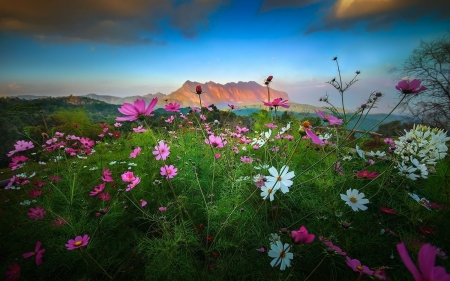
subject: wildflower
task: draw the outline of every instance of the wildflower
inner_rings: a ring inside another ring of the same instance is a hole
[[[145,200],[141,199],[140,201],[141,203],[141,207],[143,207],[147,205],[147,202]]]
[[[176,103],[170,103],[166,105],[165,106],[165,110],[169,112],[180,112],[179,107],[180,109],[180,104]]]
[[[33,190],[30,190],[28,194],[31,198],[35,198],[40,196],[42,194],[42,190],[35,189],[31,189]]]
[[[253,162],[253,158],[245,156],[244,156],[240,158],[241,162],[245,163],[250,164]]]
[[[141,125],[136,128],[133,128],[133,131],[137,133],[145,133],[147,130],[143,128],[143,126]]]
[[[435,266],[435,259],[437,252],[437,248],[429,244],[425,244],[421,247],[419,251],[418,256],[419,270],[415,265],[408,254],[405,246],[403,242],[398,244],[397,245],[397,249],[400,256],[403,262],[407,268],[412,274],[415,281],[429,280],[433,280],[440,281],[450,280],[450,274],[447,274],[445,268],[440,266]]]
[[[121,175],[123,181],[126,182],[131,182],[136,179],[135,178],[135,177],[133,173],[134,172],[125,172],[125,173]]]
[[[156,155],[156,160],[166,160],[170,153],[170,150],[169,152],[170,147],[166,145],[163,141],[160,141],[156,147],[155,145],[155,151],[152,152],[153,155]]]
[[[323,141],[315,134],[314,134],[311,129],[313,127],[311,126],[309,121],[304,121],[301,125],[299,131],[302,135],[303,131],[314,143],[319,145],[323,145]]]
[[[265,176],[260,174],[258,174],[253,177],[253,181],[255,182],[256,187],[260,188],[265,185],[265,181],[267,180]]]
[[[261,253],[264,253],[265,252],[265,248],[263,247],[259,248],[256,249],[256,250]]]
[[[118,138],[122,137],[121,136],[120,132],[116,131],[114,132],[113,133],[113,137]]]
[[[49,176],[49,178],[51,181],[58,182],[62,179],[61,178],[60,176]]]
[[[387,275],[385,271],[381,269],[378,269],[374,271],[373,276],[376,280],[382,280],[380,281],[388,280],[388,279]]]
[[[265,201],[268,196],[271,202],[272,201],[274,200],[274,195],[277,190],[278,189],[274,189],[265,185],[261,187],[261,195]]]
[[[141,118],[144,116],[151,116],[151,112],[152,112],[158,100],[158,98],[153,98],[152,100],[146,108],[145,100],[136,100],[133,105],[129,103],[125,103],[117,110],[123,114],[127,116],[121,117],[116,117],[116,121],[133,121]]]
[[[429,235],[435,234],[437,231],[436,229],[429,227],[425,226],[421,226],[420,228],[419,226],[419,230],[424,234]]]
[[[298,231],[291,231],[291,236],[293,243],[298,244],[308,244],[312,242],[314,240],[315,236],[314,234],[308,234],[308,230],[303,226],[302,225]]]
[[[35,262],[36,260],[36,265],[38,266],[42,264],[42,256],[45,251],[45,249],[40,249],[41,247],[41,242],[39,241],[36,243],[35,250],[36,251],[32,252],[25,253],[21,256],[23,256],[23,258],[28,258],[34,255],[36,256]]]
[[[83,236],[78,236],[74,239],[70,239],[66,245],[65,245],[68,250],[72,250],[77,249],[81,247],[83,247],[87,245],[89,241],[90,237],[86,234],[82,237]]]
[[[323,113],[323,112],[319,110],[315,110],[316,114],[320,117],[326,122],[329,122],[329,125],[338,125],[342,124],[343,120],[331,115]]]
[[[390,214],[396,214],[395,210],[393,209],[380,206],[380,210],[385,213]]]
[[[98,193],[98,197],[100,200],[105,202],[110,200],[111,198],[110,194],[106,192],[103,192],[99,194]]]
[[[326,239],[321,236],[319,236],[319,240],[323,242],[323,244],[327,247],[327,251],[331,253],[336,253],[345,256],[346,254],[346,252],[343,252],[341,248],[335,245],[330,241]]]
[[[140,154],[141,150],[141,149],[142,148],[138,147],[134,149],[133,152],[130,153],[130,158],[135,158]]]
[[[136,185],[140,183],[140,179],[139,177],[135,177],[129,185],[128,184],[126,189],[127,193],[129,191],[135,187]]]
[[[387,153],[378,151],[374,152],[372,150],[369,154],[373,157],[376,157],[377,158],[386,156],[386,154]]]
[[[268,124],[263,125],[267,127],[270,129],[274,129],[278,127],[278,126],[272,123],[268,123]]]
[[[20,277],[20,268],[18,264],[17,263],[13,263],[15,264],[8,266],[8,269],[10,270],[5,271],[6,279],[6,281],[15,281],[19,279]]]
[[[107,182],[112,182],[115,180],[113,180],[111,171],[108,169],[103,168],[103,172],[101,178],[102,181]]]
[[[90,192],[89,196],[94,196],[98,194],[103,191],[106,185],[106,183],[102,183],[94,187],[94,190]]]
[[[361,265],[361,263],[360,261],[356,259],[352,259],[347,256],[346,257],[346,262],[348,266],[352,268],[355,272],[364,273],[368,274],[369,275],[373,275],[374,271],[370,270],[367,266]]]
[[[364,151],[360,149],[358,145],[356,145],[355,149],[360,158],[365,159],[365,155]]]
[[[205,143],[209,144],[211,147],[216,148],[223,148],[224,146],[227,142],[226,140],[222,140],[222,138],[218,136],[211,135],[207,138],[209,139],[205,139]]]
[[[157,209],[161,212],[165,212],[167,209],[167,207],[162,206]]]
[[[114,127],[116,127],[117,128],[122,126],[122,123],[116,122],[115,124],[114,122]]]
[[[36,220],[43,219],[46,213],[45,209],[42,208],[38,206],[35,207],[37,208],[31,208],[29,209],[30,211],[27,215],[31,218]]]
[[[273,267],[277,266],[281,263],[280,270],[284,270],[287,268],[285,267],[290,267],[290,260],[293,259],[293,253],[289,253],[290,245],[286,243],[284,245],[279,241],[275,242],[277,243],[271,244],[271,249],[268,253],[269,257],[275,258],[271,261],[270,265]]]
[[[277,98],[270,102],[264,102],[263,100],[263,104],[266,106],[278,108],[276,107],[280,106],[284,108],[288,108],[291,106],[287,104],[288,100],[284,100],[281,98]]]
[[[197,85],[196,88],[196,94],[200,95],[201,94],[203,93],[201,85]]]
[[[232,104],[228,104],[228,108],[229,106],[231,110],[234,110],[238,108],[236,107]]]
[[[270,187],[275,190],[281,189],[282,192],[285,193],[289,192],[289,188],[293,183],[291,179],[294,177],[294,171],[288,172],[289,168],[288,166],[283,166],[280,171],[280,174],[276,169],[276,168],[272,166],[273,167],[269,168],[269,172],[272,176],[266,176],[267,180],[265,185]]]
[[[378,177],[378,174],[374,171],[375,172],[370,172],[367,170],[362,170],[364,171],[356,172],[357,177],[359,178],[370,179]]]
[[[370,203],[368,199],[362,198],[365,196],[364,193],[358,193],[360,192],[356,189],[348,189],[345,196],[345,194],[340,194],[342,200],[346,201],[346,204],[351,207],[354,211],[358,211],[358,209],[364,210],[368,209],[367,208],[364,204]]]
[[[9,164],[9,168],[10,166],[11,170],[15,170],[21,168],[29,158],[21,155],[22,156],[16,156],[12,158],[12,162],[10,163]]]
[[[258,138],[254,138],[251,143],[251,145],[255,145],[255,143],[258,147],[259,148],[261,147],[269,140],[272,133],[272,131],[270,128],[268,132],[262,132]]]
[[[397,85],[395,88],[399,91],[400,91],[404,94],[417,94],[427,89],[426,87],[422,86],[420,88],[421,81],[417,79],[413,79],[412,81],[405,80],[401,80]]]
[[[221,154],[215,154],[215,158],[217,159],[221,158]]]
[[[172,178],[177,175],[177,171],[179,170],[172,165],[168,166],[169,165],[164,165],[166,166],[161,167],[161,172],[159,173],[163,176],[166,176],[166,178]]]

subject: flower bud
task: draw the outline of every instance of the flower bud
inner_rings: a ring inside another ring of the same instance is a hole
[[[202,93],[202,89],[201,85],[197,85],[196,88],[196,93],[200,95]]]

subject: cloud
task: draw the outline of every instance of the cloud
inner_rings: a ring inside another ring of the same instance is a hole
[[[58,42],[87,42],[104,43],[118,45],[147,44],[159,44],[164,43],[154,39],[165,30],[167,24],[187,38],[193,38],[202,30],[207,29],[208,23],[208,17],[222,5],[227,4],[229,0],[169,0],[165,1],[157,0],[134,0],[130,1],[116,0],[67,0],[63,1],[45,0],[36,1],[32,0],[0,0],[0,31],[34,36],[38,40]]]
[[[12,82],[14,83],[10,83],[8,86],[8,89],[13,92],[20,90],[21,90],[22,86],[18,83],[16,82]]]
[[[259,11],[261,12],[265,12],[271,10],[281,8],[298,8],[308,6],[314,3],[321,1],[322,0],[263,0],[260,7]]]
[[[326,9],[326,13],[319,23],[312,23],[307,29],[306,34],[321,31],[328,31],[336,29],[341,30],[347,30],[352,28],[357,24],[361,22],[366,23],[366,31],[387,30],[391,29],[394,23],[402,20],[409,21],[415,21],[424,16],[431,16],[437,19],[450,19],[450,5],[448,5],[448,0],[435,0],[431,1],[417,0],[336,0],[330,9]]]

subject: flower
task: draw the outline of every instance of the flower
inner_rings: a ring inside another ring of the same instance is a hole
[[[358,209],[364,210],[368,209],[367,208],[364,204],[370,203],[368,199],[363,199],[364,195],[364,193],[358,193],[360,192],[356,189],[348,189],[345,196],[345,194],[340,194],[342,200],[346,201],[346,204],[351,207],[354,211],[358,211]]]
[[[118,138],[122,137],[121,136],[120,132],[116,131],[114,132],[113,133],[113,137]]]
[[[420,88],[421,81],[417,79],[413,79],[412,81],[405,80],[401,80],[397,85],[395,88],[400,91],[404,94],[417,94],[427,89],[426,87],[422,86]]]
[[[380,210],[385,213],[390,214],[396,214],[395,210],[393,209],[380,206]]]
[[[279,241],[275,242],[277,243],[271,244],[271,249],[268,253],[269,257],[275,258],[271,261],[270,265],[273,267],[277,266],[281,263],[280,270],[284,270],[287,268],[285,267],[290,267],[290,260],[293,259],[293,253],[289,253],[290,245],[286,243],[284,245]]]
[[[266,177],[267,181],[266,181],[265,185],[270,187],[275,190],[281,189],[282,192],[285,193],[289,192],[289,188],[293,183],[291,179],[294,177],[294,171],[288,172],[289,168],[288,166],[283,166],[280,171],[280,174],[276,169],[276,168],[272,166],[273,167],[269,168],[269,173],[272,175]]]
[[[125,172],[125,173],[121,175],[123,181],[126,182],[131,182],[135,180],[135,176],[134,176],[133,172]]]
[[[309,121],[304,121],[301,125],[300,130],[299,128],[300,133],[304,132],[313,142],[319,145],[323,145],[323,141],[315,134],[311,131],[311,127],[312,128]]]
[[[115,124],[114,122],[114,127],[121,127],[122,125],[122,123],[116,122]]]
[[[419,270],[415,265],[408,254],[404,242],[397,244],[397,249],[400,256],[403,262],[407,268],[412,274],[415,281],[431,280],[440,281],[446,281],[450,280],[450,274],[447,274],[445,268],[440,266],[435,266],[435,259],[437,252],[437,248],[429,244],[424,244],[420,249],[418,254],[418,258]]]
[[[253,162],[253,158],[245,156],[244,156],[240,158],[241,162],[251,164]]]
[[[155,151],[152,152],[153,155],[157,155],[156,158],[156,160],[166,160],[170,153],[169,149],[171,148],[162,141],[160,141],[156,147],[155,145]]]
[[[103,192],[99,194],[98,193],[98,197],[100,200],[105,202],[110,200],[111,198],[110,194],[106,192]]]
[[[165,212],[167,209],[167,207],[162,206],[157,209],[161,212]]]
[[[161,172],[159,173],[163,176],[166,176],[166,178],[172,178],[177,175],[177,171],[179,170],[172,165],[168,166],[169,165],[164,165],[166,166],[161,167]]]
[[[43,219],[46,213],[45,209],[42,208],[38,206],[35,207],[37,208],[31,208],[29,209],[30,211],[27,215],[31,218],[36,220]]]
[[[336,117],[332,115],[326,114],[319,110],[315,110],[316,114],[320,117],[326,122],[329,122],[329,125],[338,125],[342,124],[343,120]]]
[[[359,178],[370,179],[375,178],[379,175],[374,171],[375,172],[370,172],[367,170],[362,170],[364,171],[356,172],[357,177]]]
[[[203,93],[201,85],[197,85],[196,88],[196,94],[200,95],[201,94]]]
[[[51,221],[52,226],[55,227],[60,227],[68,223],[63,219],[61,217],[57,217],[57,219]]]
[[[221,154],[215,154],[215,158],[217,159],[221,158]]]
[[[141,149],[142,148],[138,147],[134,149],[133,152],[130,153],[130,158],[135,158],[140,154],[141,150]]]
[[[335,245],[330,241],[329,240],[324,238],[321,236],[319,236],[319,240],[323,242],[323,244],[327,247],[327,251],[331,253],[336,253],[345,256],[346,254],[346,252],[342,251],[343,250],[339,247]]]
[[[129,185],[127,186],[126,190],[127,192],[134,188],[136,185],[140,183],[140,179],[139,177],[135,177]]]
[[[298,231],[291,231],[291,236],[293,243],[298,244],[308,244],[312,242],[314,240],[315,236],[314,234],[308,234],[308,230],[303,226],[302,225]]]
[[[289,108],[290,106],[291,105],[287,105],[288,100],[284,100],[281,98],[277,98],[270,102],[264,102],[263,100],[263,104],[266,106],[278,108],[276,107],[280,106],[284,108]]]
[[[229,106],[231,110],[238,109],[232,104],[228,104],[228,108]]]
[[[367,266],[361,265],[361,263],[360,261],[356,259],[352,259],[347,256],[346,257],[346,262],[348,266],[352,268],[355,272],[364,273],[368,274],[369,275],[373,275],[374,271],[370,270]]]
[[[169,112],[180,112],[179,107],[180,109],[180,104],[174,103],[170,103],[166,105],[165,106],[165,110]]]
[[[94,190],[90,192],[89,196],[94,196],[98,194],[103,191],[106,185],[106,183],[102,183],[94,187]]]
[[[223,139],[219,136],[210,135],[208,138],[209,139],[205,139],[205,143],[209,144],[211,147],[216,148],[223,148],[224,146],[227,142],[226,140],[221,140]]]
[[[273,77],[274,76],[268,76],[268,77],[265,81],[265,85],[267,85],[272,81]]]
[[[265,199],[269,196],[270,201],[273,201],[274,199],[274,195],[277,190],[278,189],[274,189],[265,185],[261,187],[261,195],[263,200],[267,200]]]
[[[133,128],[133,131],[137,133],[145,133],[147,130],[143,128],[143,126],[141,125],[136,128]]]
[[[73,250],[82,247],[86,246],[88,244],[90,237],[86,234],[82,237],[83,236],[78,236],[74,239],[70,239],[66,245],[64,246],[66,246],[68,250]]]
[[[123,114],[127,116],[122,117],[116,117],[115,121],[133,121],[143,117],[144,116],[151,116],[151,112],[152,112],[158,100],[155,96],[146,108],[145,101],[146,100],[141,100],[137,99],[134,103],[134,105],[133,105],[129,103],[125,103],[117,110]]]
[[[42,194],[42,190],[35,189],[31,189],[33,190],[30,190],[28,194],[31,198],[35,198],[41,195]]]
[[[105,182],[114,182],[114,180],[113,180],[111,171],[108,169],[103,168],[102,177],[101,175],[101,180]]]
[[[7,276],[6,281],[15,281],[19,279],[20,277],[20,268],[18,264],[17,263],[13,263],[15,264],[8,266],[8,269],[10,270],[5,271],[5,275]]]
[[[40,249],[41,247],[41,242],[39,241],[36,243],[35,250],[36,251],[32,252],[25,253],[21,256],[23,256],[23,258],[28,258],[34,255],[36,255],[36,259],[35,259],[37,267],[38,266],[42,264],[42,256],[45,251],[45,249]]]
[[[147,205],[147,202],[145,200],[141,199],[140,201],[141,203],[141,207],[143,207]]]
[[[278,127],[278,126],[272,123],[267,123],[269,124],[264,124],[264,126],[268,127],[270,129],[274,129]]]

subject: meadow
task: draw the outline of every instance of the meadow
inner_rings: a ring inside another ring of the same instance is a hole
[[[120,107],[116,122],[96,124],[100,134],[93,139],[84,136],[83,131],[91,129],[73,123],[74,134],[49,129],[41,140],[20,139],[8,154],[12,176],[5,189],[0,191],[1,249],[0,267],[8,280],[450,280],[450,263],[447,258],[450,247],[450,186],[446,131],[419,125],[393,139],[385,138],[375,147],[367,150],[368,134],[350,139],[348,129],[356,129],[383,94],[372,92],[358,111],[347,113],[328,103],[327,112],[316,111],[321,123],[314,127],[309,120],[296,118],[281,121],[278,110],[290,107],[287,100],[275,99],[264,103],[268,110],[260,110],[257,121],[248,128],[234,120],[212,118],[215,109],[201,104],[202,89],[196,88],[200,104],[193,104],[188,114],[183,114],[176,103],[166,103],[165,110],[171,115],[161,127],[149,126],[156,101],[147,104],[140,100]],[[420,82],[413,81],[399,81],[397,90],[405,95],[420,94]],[[335,84],[342,98],[346,89],[343,85]],[[124,129],[124,124],[131,124],[132,129]]]

